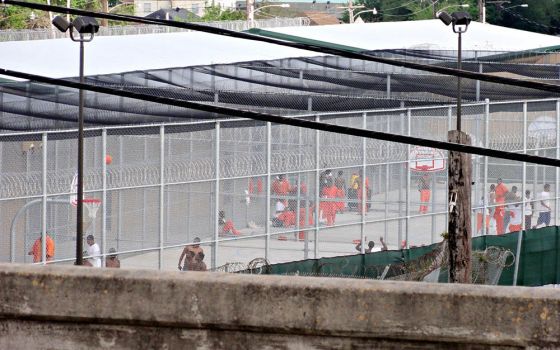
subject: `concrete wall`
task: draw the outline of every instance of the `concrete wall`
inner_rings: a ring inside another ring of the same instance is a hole
[[[137,270],[114,270],[48,266],[0,265],[0,349],[96,349],[100,348],[117,349],[356,349],[398,348],[469,349],[535,347],[560,348],[560,294],[554,289],[512,287],[498,287],[299,277],[238,275],[214,273],[180,273]]]

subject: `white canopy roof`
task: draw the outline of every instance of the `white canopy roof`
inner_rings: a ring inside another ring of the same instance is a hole
[[[117,73],[129,71],[178,67],[217,63],[226,63],[321,55],[315,52],[294,49],[276,45],[197,32],[95,37],[92,42],[86,44],[85,75]],[[277,28],[273,31],[339,44],[363,48],[368,50],[406,48],[411,49],[456,49],[457,37],[452,31],[451,27],[446,27],[438,20],[427,20],[423,21],[393,22],[302,27]],[[79,45],[68,39],[48,40],[5,42],[0,43],[0,68],[20,71],[52,77],[78,76],[78,65]],[[523,31],[476,22],[472,22],[463,38],[463,50],[476,50],[517,51],[549,46],[560,45],[560,38],[552,36]]]
[[[457,50],[457,34],[453,33],[452,26],[446,27],[439,19],[430,20],[397,22],[361,23],[342,25],[313,26],[305,28],[290,27],[270,29],[277,32],[304,37],[312,39],[362,48],[369,50],[390,49],[412,49]],[[512,51],[519,51],[551,46],[560,45],[560,37],[547,35],[476,22],[472,21],[467,31],[462,37],[463,50]]]

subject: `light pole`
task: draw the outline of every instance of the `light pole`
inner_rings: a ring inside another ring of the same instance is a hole
[[[471,283],[471,272],[471,188],[472,184],[471,165],[472,167],[470,154],[448,151],[448,172],[449,210],[448,233],[449,265],[449,283]],[[446,25],[452,24],[453,32],[458,34],[458,59],[457,68],[461,71],[462,34],[466,32],[471,20],[470,15],[465,12],[455,12],[451,14],[440,10],[436,16]],[[461,131],[461,77],[457,77],[457,129],[448,131],[448,141],[460,144],[470,144],[470,137],[466,133]]]
[[[357,13],[353,16],[351,23],[355,23],[356,19],[358,18],[360,14],[371,12],[373,15],[377,15],[378,13],[378,12],[376,8],[374,8],[372,9],[364,10]]]
[[[357,5],[355,6],[353,5],[351,0],[348,2],[348,6],[341,6],[335,8],[339,9],[343,9],[348,10],[349,16],[349,22],[351,25],[354,21],[355,16],[356,17],[353,12],[355,10],[353,9],[358,9],[365,8],[365,6],[363,5]]]
[[[290,7],[290,4],[282,4],[266,5],[255,9],[253,1],[250,1],[250,6],[248,10],[248,18],[250,26],[252,29],[254,26],[254,14],[259,11],[265,8],[273,7],[288,8]]]
[[[76,265],[82,265],[83,261],[83,167],[84,139],[84,118],[83,114],[84,102],[84,92],[80,88],[79,93],[78,128],[78,154],[77,199],[76,254]],[[72,41],[80,43],[79,67],[80,83],[84,84],[84,43],[92,41],[95,33],[99,31],[99,25],[95,19],[91,17],[77,17],[72,22],[68,22],[64,17],[58,16],[53,19],[52,24],[63,33],[70,29],[70,37]],[[75,31],[80,35],[76,38],[74,32]]]

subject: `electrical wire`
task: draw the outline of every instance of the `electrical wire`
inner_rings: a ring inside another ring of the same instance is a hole
[[[426,139],[357,128],[343,126],[312,121],[301,118],[288,117],[233,108],[213,105],[158,96],[95,85],[75,82],[67,80],[51,78],[32,74],[14,71],[0,68],[0,75],[10,76],[52,85],[61,86],[134,99],[185,108],[249,119],[311,129],[379,140],[427,147],[458,152],[469,153],[478,155],[556,167],[560,167],[560,159],[556,159],[531,155],[484,148],[475,146]]]

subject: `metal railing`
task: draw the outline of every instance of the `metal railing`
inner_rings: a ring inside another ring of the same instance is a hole
[[[145,25],[130,25],[128,26],[118,26],[100,27],[99,31],[95,36],[109,36],[132,35],[154,34],[180,32],[188,32],[190,30],[165,26]],[[43,29],[0,30],[0,42],[11,41],[46,40],[46,39],[65,38],[67,37],[66,33],[45,28]],[[307,26],[311,23],[308,17],[296,17],[294,18],[279,18],[255,20],[254,27],[261,28],[291,27],[296,26]],[[252,28],[247,21],[218,21],[214,22],[195,22],[201,24],[222,29],[226,29],[234,31],[243,31]]]

